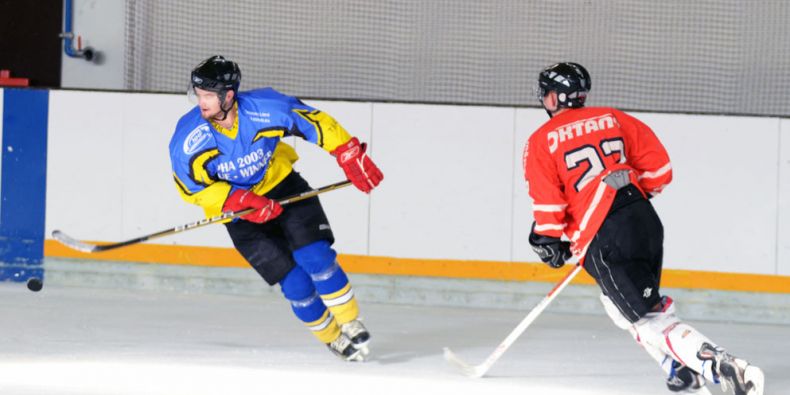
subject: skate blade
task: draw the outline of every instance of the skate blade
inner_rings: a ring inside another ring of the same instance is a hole
[[[707,387],[703,385],[697,389],[696,389],[684,392],[687,393],[697,395],[713,395]]]
[[[370,353],[369,348],[366,346],[361,346],[357,349],[360,351],[360,355],[361,355],[366,358]]]
[[[357,349],[360,349],[367,348],[369,343],[370,343],[370,339],[360,343],[353,343],[352,341],[352,346]]]
[[[356,362],[364,362],[368,360],[368,357],[370,353],[369,349],[366,347],[362,347],[357,349],[358,351],[354,360]]]
[[[363,350],[359,349],[355,349],[354,353],[344,358],[345,361],[350,362],[364,362],[365,360],[365,355],[363,354]]]
[[[751,365],[747,366],[744,372],[744,380],[747,384],[748,390],[747,395],[763,395],[764,387],[764,374],[760,368]]]
[[[365,362],[365,355],[360,351],[347,358],[346,361],[351,362]]]

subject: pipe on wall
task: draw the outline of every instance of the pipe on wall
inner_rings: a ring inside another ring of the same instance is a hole
[[[64,31],[59,35],[64,41],[64,51],[67,56],[74,58],[82,58],[90,62],[95,59],[95,50],[90,47],[81,48],[81,37],[77,36],[77,48],[75,49],[73,45],[75,36],[72,29],[73,9],[73,0],[64,0]]]

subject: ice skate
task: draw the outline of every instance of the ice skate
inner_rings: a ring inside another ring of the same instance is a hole
[[[364,356],[369,354],[368,346],[370,339],[370,334],[361,321],[357,319],[341,325],[341,332],[351,340],[353,347],[361,351]]]
[[[363,361],[364,359],[361,350],[355,348],[352,342],[345,334],[341,333],[334,341],[327,343],[327,347],[337,356],[346,361]]]
[[[705,392],[701,392],[705,385],[705,379],[700,375],[688,367],[682,365],[676,361],[672,361],[672,370],[668,378],[666,383],[669,390],[676,393],[690,394],[701,393],[707,393]]]
[[[728,387],[732,389],[734,395],[763,395],[764,385],[764,373],[757,367],[751,365],[744,360],[735,357],[725,352],[723,348],[713,346],[708,343],[703,343],[697,355],[700,360],[706,360],[711,361],[714,375],[718,375],[723,391],[727,391]]]

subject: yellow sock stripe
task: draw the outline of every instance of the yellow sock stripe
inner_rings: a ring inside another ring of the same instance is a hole
[[[351,284],[347,283],[344,287],[337,291],[329,294],[320,294],[321,298],[327,306],[340,304],[344,303],[351,297],[353,297],[353,292],[351,289]]]
[[[318,339],[320,341],[324,343],[328,343],[336,339],[340,332],[339,326],[338,326],[332,313],[328,310],[326,310],[320,319],[305,324]]]
[[[553,283],[560,281],[570,268],[555,270],[542,263],[423,259],[385,257],[341,254],[338,258],[347,273],[416,276],[486,280],[548,282]],[[249,268],[248,263],[232,248],[165,245],[159,244],[139,244],[95,254],[84,253],[70,249],[54,240],[50,239],[44,241],[44,253],[45,257],[166,264]],[[676,269],[664,269],[662,273],[662,287],[677,288],[778,293],[790,293],[790,276],[757,274],[696,271]],[[573,284],[594,284],[593,279],[583,272],[574,279]]]
[[[320,296],[324,303],[333,314],[340,325],[353,320],[357,318],[359,314],[359,309],[350,283],[349,283],[341,289],[332,293]]]
[[[323,329],[328,325],[332,318],[330,310],[325,310],[321,317],[315,321],[309,322],[305,322],[305,325],[311,329],[309,330],[317,331]]]
[[[346,302],[342,304],[333,306],[328,306],[328,308],[332,313],[334,315],[338,325],[341,325],[354,320],[358,318],[359,314],[359,309],[358,304],[352,293],[352,297]]]

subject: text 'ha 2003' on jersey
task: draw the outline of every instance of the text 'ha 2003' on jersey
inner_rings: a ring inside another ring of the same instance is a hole
[[[240,92],[235,105],[238,116],[232,129],[228,130],[202,118],[198,106],[180,118],[169,146],[175,181],[182,196],[188,202],[202,206],[208,216],[220,215],[225,198],[237,188],[250,190],[259,195],[264,195],[287,176],[298,156],[291,146],[280,141],[285,136],[297,136],[317,145],[329,152],[352,139],[350,134],[329,115],[305,104],[293,97],[282,94],[270,88]]]

